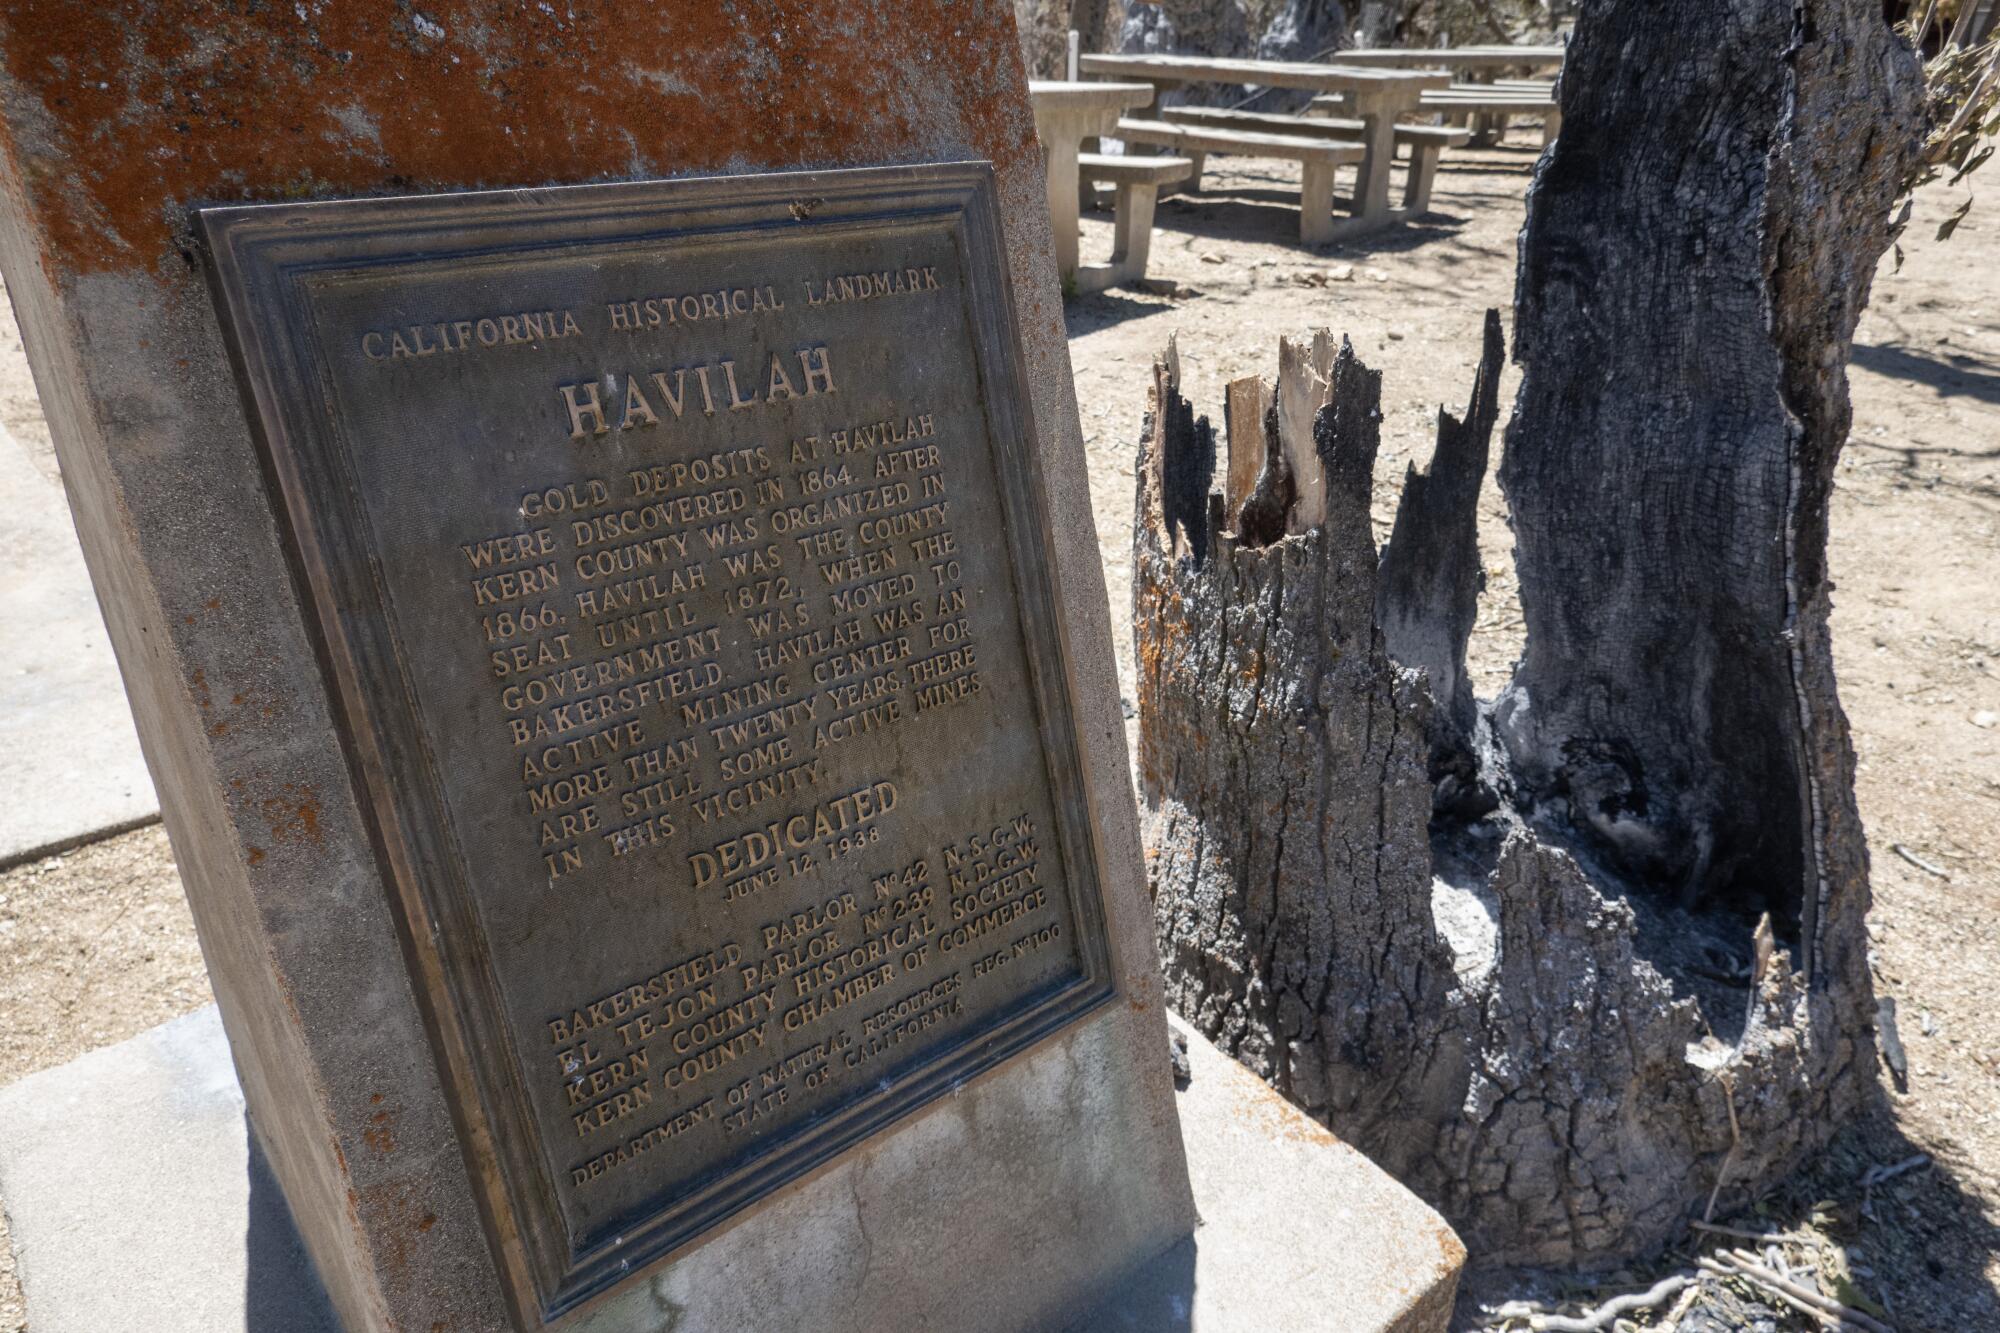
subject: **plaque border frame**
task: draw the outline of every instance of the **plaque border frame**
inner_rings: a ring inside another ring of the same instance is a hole
[[[207,206],[193,214],[214,304],[329,700],[494,1257],[516,1323],[529,1330],[562,1320],[691,1246],[961,1085],[1017,1057],[1111,1000],[1116,992],[1104,906],[1105,856],[1090,809],[1088,759],[1079,730],[1036,431],[990,161],[964,161],[277,204]],[[344,449],[302,283],[321,273],[435,262],[475,262],[563,244],[626,246],[690,235],[814,229],[895,229],[916,223],[947,226],[959,245],[971,335],[1038,731],[1082,969],[1074,979],[1024,1000],[940,1053],[604,1239],[572,1246],[540,1140],[446,813],[438,765],[425,744],[404,661],[382,610],[388,599]]]

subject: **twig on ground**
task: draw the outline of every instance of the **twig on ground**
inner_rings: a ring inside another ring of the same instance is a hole
[[[1732,1137],[1731,1145],[1719,1168],[1703,1214],[1704,1223],[1712,1219],[1718,1197],[1741,1147],[1740,1127],[1733,1103],[1733,1080],[1728,1073],[1718,1072],[1717,1077],[1725,1090],[1725,1103],[1729,1118]]]
[[[1694,1230],[1742,1239],[1764,1242],[1779,1242],[1805,1245],[1813,1243],[1814,1238],[1797,1232],[1757,1232],[1701,1220],[1690,1219],[1688,1225]]]
[[[1860,1210],[1863,1216],[1871,1220],[1875,1220],[1872,1208],[1872,1191],[1874,1187],[1896,1177],[1930,1164],[1932,1160],[1928,1154],[1919,1153],[1894,1164],[1871,1167],[1862,1177],[1860,1182],[1863,1192],[1863,1199]]]
[[[1527,1302],[1509,1302],[1493,1312],[1500,1320],[1525,1319],[1536,1333],[1601,1333],[1622,1316],[1636,1311],[1654,1308],[1685,1288],[1695,1280],[1691,1275],[1683,1273],[1666,1276],[1645,1292],[1619,1295],[1592,1310],[1575,1316],[1540,1312]]]
[[[1861,1329],[1868,1333],[1894,1333],[1893,1329],[1867,1315],[1822,1294],[1781,1277],[1759,1264],[1742,1257],[1740,1253],[1730,1252],[1701,1258],[1697,1262],[1700,1267],[1722,1276],[1742,1279],[1825,1321]]]
[[[1931,1164],[1932,1158],[1927,1153],[1919,1153],[1896,1163],[1871,1167],[1863,1176],[1861,1182],[1865,1190],[1901,1175]]]
[[[1834,1322],[1839,1329],[1858,1328],[1867,1333],[1895,1333],[1894,1329],[1863,1312],[1818,1291],[1816,1287],[1808,1287],[1782,1277],[1759,1265],[1745,1262],[1739,1259],[1736,1266],[1741,1273],[1753,1276],[1768,1289],[1787,1296],[1809,1307],[1817,1307],[1824,1317]]]
[[[1678,1330],[1680,1324],[1701,1294],[1701,1288],[1698,1282],[1690,1284],[1666,1316],[1666,1320],[1662,1327],[1667,1330]]]
[[[1952,878],[1950,872],[1919,856],[1901,843],[1891,843],[1892,850],[1902,859],[1919,869],[1933,876],[1949,882]]]

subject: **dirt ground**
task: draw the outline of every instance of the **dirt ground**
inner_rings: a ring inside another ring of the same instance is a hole
[[[1835,1234],[1858,1287],[1904,1331],[2000,1329],[2000,1007],[1992,980],[2000,966],[2000,430],[2000,202],[1983,202],[1947,244],[1929,236],[1956,198],[1939,188],[1920,200],[1900,273],[1886,262],[1855,350],[1853,441],[1842,463],[1832,525],[1837,666],[1860,757],[1859,795],[1873,850],[1877,987],[1895,1003],[1909,1068],[1907,1092],[1885,1085],[1881,1106],[1808,1172],[1759,1206],[1765,1220]],[[1384,442],[1378,474],[1378,535],[1385,535],[1404,467],[1428,459],[1438,404],[1464,407],[1486,307],[1510,316],[1516,237],[1534,153],[1526,135],[1508,149],[1448,155],[1431,217],[1361,244],[1312,252],[1296,244],[1296,175],[1244,161],[1196,199],[1162,202],[1152,273],[1182,288],[1172,297],[1121,291],[1073,301],[1068,312],[1077,385],[1125,692],[1130,700],[1130,544],[1134,456],[1153,357],[1176,332],[1190,395],[1220,425],[1223,384],[1242,373],[1275,374],[1277,336],[1330,327],[1384,375]],[[0,1084],[64,1061],[204,1003],[209,995],[165,837],[154,827],[0,874]],[[1482,693],[1501,684],[1522,640],[1503,503],[1490,484],[1481,517],[1489,580],[1471,656]],[[10,324],[0,324],[0,420],[31,446],[47,440]],[[25,1327],[0,1222],[0,1333]],[[1920,1153],[1932,1162],[1864,1192],[1863,1172]],[[1109,251],[1108,217],[1086,220],[1086,258]],[[1508,1294],[1487,1283],[1461,1303],[1461,1322],[1481,1326],[1478,1301]],[[1727,1327],[1803,1327],[1752,1310]]]

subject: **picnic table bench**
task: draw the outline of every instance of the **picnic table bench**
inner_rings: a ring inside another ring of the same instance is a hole
[[[1084,140],[1108,133],[1125,111],[1146,105],[1155,97],[1152,84],[1063,81],[1030,81],[1029,91],[1038,137],[1044,152],[1051,224],[1059,276],[1065,282],[1075,277],[1079,268],[1080,239],[1079,154]]]
[[[1075,271],[1076,290],[1088,292],[1142,280],[1149,260],[1151,238],[1158,195],[1162,187],[1187,179],[1197,169],[1191,158],[1180,156],[1144,156],[1085,153],[1078,156],[1079,177],[1088,184],[1112,184],[1115,193],[1112,253],[1108,264],[1080,264]]]
[[[1560,69],[1567,51],[1561,44],[1523,45],[1489,44],[1450,48],[1364,48],[1341,51],[1336,58],[1343,63],[1361,67],[1392,69],[1428,68],[1451,71],[1458,79],[1445,91],[1459,96],[1439,98],[1435,89],[1424,96],[1424,109],[1440,111],[1449,123],[1472,125],[1475,143],[1490,144],[1503,137],[1509,115],[1518,111],[1544,111],[1544,144],[1560,131],[1560,114],[1551,97],[1553,85],[1545,81],[1502,77],[1507,75]],[[1475,95],[1491,89],[1526,90],[1548,94],[1548,99],[1528,107],[1478,101]]]
[[[1297,160],[1301,165],[1300,240],[1307,245],[1333,240],[1338,233],[1333,215],[1335,168],[1342,163],[1361,163],[1368,154],[1363,144],[1356,142],[1322,140],[1295,135],[1216,128],[1158,120],[1120,120],[1114,133],[1125,142],[1169,148],[1182,155],[1231,154]]]
[[[1161,109],[1160,117],[1172,123],[1196,125],[1208,128],[1306,136],[1325,140],[1360,143],[1366,127],[1361,119],[1320,116],[1306,116],[1205,107],[1172,107]],[[1395,125],[1393,138],[1396,145],[1408,151],[1409,161],[1401,213],[1413,216],[1427,211],[1439,160],[1445,148],[1462,146],[1471,138],[1468,130],[1450,126]],[[1194,160],[1193,176],[1197,184],[1203,155],[1190,153]]]
[[[1083,74],[1147,82],[1164,89],[1192,83],[1220,83],[1295,88],[1317,93],[1346,92],[1353,115],[1363,122],[1362,150],[1352,216],[1336,224],[1326,217],[1323,232],[1316,208],[1302,205],[1301,234],[1319,240],[1371,231],[1405,216],[1389,204],[1389,192],[1395,121],[1403,114],[1416,111],[1422,90],[1448,88],[1452,77],[1444,71],[1364,68],[1308,62],[1158,55],[1093,55],[1080,56],[1079,65]],[[1296,159],[1298,135],[1268,135],[1280,142],[1261,146],[1273,150],[1255,155]],[[1311,187],[1316,194],[1323,183],[1330,198],[1331,184],[1318,179],[1316,165]],[[1175,143],[1163,145],[1190,151],[1209,151]],[[1241,145],[1220,151],[1244,152],[1246,145]]]
[[[1561,112],[1552,83],[1532,79],[1481,84],[1453,84],[1446,88],[1422,91],[1417,110],[1442,116],[1448,125],[1470,126],[1471,142],[1490,145],[1504,133],[1509,115],[1540,113],[1543,119],[1543,139],[1545,144],[1560,132]],[[1310,111],[1338,115],[1348,112],[1350,103],[1342,93],[1315,96],[1309,104]]]
[[[1449,123],[1465,124],[1475,117],[1480,118],[1479,137],[1486,142],[1497,142],[1505,133],[1508,118],[1511,114],[1540,112],[1543,118],[1543,144],[1551,142],[1561,131],[1561,110],[1551,85],[1523,83],[1455,84],[1446,89],[1427,91],[1421,95],[1420,109],[1441,113]]]
[[[1429,68],[1462,71],[1472,77],[1513,69],[1544,69],[1561,67],[1567,50],[1560,44],[1523,45],[1487,44],[1450,48],[1358,48],[1339,51],[1336,56],[1340,63],[1361,67],[1388,68]]]

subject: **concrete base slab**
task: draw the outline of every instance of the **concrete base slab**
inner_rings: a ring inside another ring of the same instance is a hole
[[[159,806],[141,751],[122,682],[63,492],[43,475],[20,443],[0,429],[0,592],[0,720],[0,770],[9,775],[0,799],[0,868],[159,818]]]
[[[1192,1077],[1176,1098],[1200,1225],[1195,1234],[1124,1282],[1074,1333],[1190,1331],[1194,1333],[1308,1333],[1442,1333],[1447,1327],[1465,1257],[1464,1248],[1443,1219],[1373,1163],[1275,1093],[1263,1081],[1175,1019],[1174,1030],[1187,1037]]]
[[[0,1090],[0,1206],[5,1206],[33,1333],[98,1333],[126,1329],[168,1333],[339,1333],[279,1190],[248,1133],[243,1101],[217,1010],[211,1006]]]
[[[254,1145],[219,1020],[213,1006],[0,1091],[0,1202],[7,1210],[34,1333],[92,1333],[135,1327],[163,1333],[338,1333],[281,1196]],[[1440,1218],[1390,1178],[1200,1037],[1188,1036],[1192,1080],[1176,1096],[1201,1225],[1192,1237],[1114,1285],[1102,1307],[1074,1325],[1078,1333],[1105,1331],[1439,1333],[1446,1328],[1465,1251]]]

